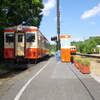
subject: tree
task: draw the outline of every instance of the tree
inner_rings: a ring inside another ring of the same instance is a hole
[[[56,50],[56,45],[54,44],[52,44],[50,50],[51,48],[51,52],[55,52]]]
[[[91,54],[92,52],[92,48],[96,47],[97,44],[96,43],[94,40],[95,39],[89,39],[89,40],[86,45],[86,52],[87,54]]]
[[[100,36],[95,36],[97,37],[91,37],[88,39],[94,39],[94,41],[98,44],[96,45],[100,45]]]
[[[0,2],[0,34],[2,30],[3,33],[3,30],[5,27],[7,23],[6,15],[7,16],[5,9],[6,7],[5,8],[5,4],[4,0],[3,0],[1,1]]]
[[[84,41],[80,41],[78,42],[72,41],[71,44],[71,46],[76,46],[76,51],[79,52],[80,52],[80,44],[84,43],[82,42]]]
[[[92,47],[92,53],[98,54],[99,52],[99,48],[98,47],[94,47],[93,49]]]
[[[83,53],[84,45],[84,43],[82,43],[79,45],[80,53]]]
[[[6,26],[8,21],[7,22],[6,15],[7,17],[6,12],[4,9],[6,8],[5,5],[5,0],[0,0],[0,61],[3,60],[3,31],[5,27]]]
[[[7,0],[6,5],[5,3],[6,7],[4,10],[6,11],[8,22],[7,26],[12,26],[20,24],[24,21],[25,23],[26,21],[26,24],[35,26],[39,27],[40,25],[40,23],[42,19],[43,15],[40,13],[42,13],[42,9],[44,8],[42,1],[43,0],[18,0],[12,1],[14,0],[8,0],[10,1]]]

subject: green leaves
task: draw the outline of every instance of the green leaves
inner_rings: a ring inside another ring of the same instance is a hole
[[[86,47],[86,52],[87,54],[91,54],[92,52],[92,48],[96,47],[97,44],[96,43],[93,39],[91,39],[87,42]]]
[[[89,59],[85,58],[83,58],[82,62],[83,66],[90,66],[91,63]]]
[[[96,36],[98,37],[91,37],[88,39],[84,41],[74,42],[76,41],[71,42],[71,45],[75,45],[77,50],[77,52],[90,54],[94,53],[94,48],[96,50],[95,53],[98,53],[99,51],[97,47],[96,49],[97,45],[100,45],[100,36]]]
[[[41,13],[43,8],[44,8],[44,6],[42,2],[42,0],[13,0],[15,1],[11,0],[4,0],[4,2],[2,2],[2,6],[0,6],[1,10],[0,8],[0,13],[3,9],[4,15],[2,14],[3,17],[5,14],[6,18],[5,18],[7,21],[6,25],[4,25],[5,27],[8,26],[12,26],[21,24],[24,20],[26,23],[27,24],[39,27],[40,25],[41,20],[43,16]]]

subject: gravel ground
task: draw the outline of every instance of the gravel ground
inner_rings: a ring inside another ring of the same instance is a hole
[[[93,72],[98,75],[100,76],[100,59],[94,58],[90,58],[91,62],[91,67],[90,65],[91,72]]]

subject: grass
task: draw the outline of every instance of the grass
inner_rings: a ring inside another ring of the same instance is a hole
[[[52,51],[49,53],[54,54],[55,54],[55,51]]]
[[[9,70],[5,63],[0,63],[0,75],[7,73]]]
[[[8,68],[5,63],[0,63],[0,69],[7,69]]]

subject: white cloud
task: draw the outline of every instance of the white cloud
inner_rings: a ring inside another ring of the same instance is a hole
[[[44,3],[44,7],[43,12],[44,16],[48,16],[50,14],[50,10],[54,8],[56,3],[56,0],[48,0],[47,3]]]
[[[97,23],[93,21],[94,22],[92,22],[89,24],[95,25]]]
[[[83,19],[91,17],[96,15],[100,13],[100,4],[99,2],[98,6],[93,7],[91,10],[89,10],[85,11],[83,15],[82,14],[81,19]]]
[[[84,41],[84,38],[71,38],[71,41]]]

